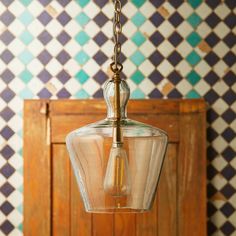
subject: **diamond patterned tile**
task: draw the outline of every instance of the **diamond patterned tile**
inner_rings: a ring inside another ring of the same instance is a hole
[[[208,163],[208,234],[216,236],[225,235],[234,235],[236,231],[235,212],[236,207],[234,198],[236,190],[235,181],[236,171],[235,152],[236,114],[235,103],[236,99],[235,52],[236,38],[234,34],[235,23],[235,3],[231,0],[219,1],[188,0],[184,2],[179,0],[161,1],[132,0],[123,2],[123,10],[124,14],[121,18],[123,28],[121,61],[124,62],[124,75],[131,86],[131,98],[198,98],[202,96],[208,103],[209,107],[207,114],[208,127],[207,134],[209,145],[207,149]],[[0,34],[0,118],[1,122],[0,133],[0,139],[7,142],[1,148],[0,153],[2,157],[0,168],[0,190],[2,198],[0,205],[0,231],[7,235],[22,235],[22,212],[17,209],[22,206],[22,192],[18,192],[15,188],[21,183],[15,179],[20,179],[16,172],[22,166],[22,162],[19,158],[19,152],[22,148],[21,133],[22,123],[17,114],[22,114],[23,104],[22,99],[35,97],[44,98],[102,98],[102,92],[101,87],[108,78],[107,71],[113,48],[112,39],[112,5],[109,1],[87,0],[76,1],[62,0],[55,1],[47,0],[34,1],[30,0],[15,1],[11,0],[2,0],[0,4],[0,25],[4,29]],[[212,200],[217,194],[225,199],[221,205]]]

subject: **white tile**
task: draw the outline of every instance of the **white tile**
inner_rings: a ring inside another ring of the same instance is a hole
[[[182,79],[184,80],[182,80],[176,85],[176,89],[184,96],[192,89],[192,85],[186,80]]]
[[[172,72],[174,68],[173,67],[167,60],[164,60],[157,68],[162,75],[166,77]]]
[[[87,80],[83,85],[83,87],[87,93],[91,96],[99,89],[99,87],[98,83],[91,79]]]
[[[211,165],[213,165],[215,169],[219,171],[220,173],[228,164],[228,162],[221,156],[217,156],[219,157],[214,158],[211,163]],[[218,209],[222,206],[222,202],[215,202],[216,206],[219,206],[217,207]]]
[[[212,13],[212,9],[204,2],[202,2],[202,4],[195,10],[198,16],[199,15],[203,20],[205,19]]]
[[[24,12],[25,8],[20,2],[21,1],[13,1],[8,8],[8,10],[10,10],[14,16],[18,17]]]
[[[75,37],[78,33],[79,32],[83,29],[82,28],[76,21],[72,20],[69,22],[67,22],[69,23],[65,25],[64,30],[67,34],[69,34],[71,38]]]
[[[28,46],[29,47],[27,47],[31,54],[35,57],[36,57],[44,50],[44,46],[42,44],[39,40],[36,39],[32,41]]]
[[[49,33],[54,37],[56,37],[60,34],[63,29],[63,27],[56,19],[52,19],[46,26],[46,28],[45,28],[48,32]]]
[[[128,58],[136,51],[138,47],[130,40],[127,40],[122,46],[122,51],[126,56]],[[143,51],[147,50],[146,49],[145,45],[144,47],[143,45],[145,44],[146,46],[145,42],[140,48],[140,50],[143,54]],[[147,49],[148,53],[150,51],[150,47],[148,46],[147,45]]]
[[[139,48],[140,52],[147,58],[156,50],[156,46],[155,48],[154,45],[148,40],[146,40]],[[130,47],[129,48],[128,47],[126,51],[125,48],[123,51],[125,52],[130,51]],[[128,57],[133,54],[135,50],[128,56]],[[131,40],[126,41],[129,42],[131,42]],[[122,47],[123,49],[123,46]]]
[[[213,48],[213,52],[217,54],[220,58],[222,58],[226,55],[229,50],[228,46],[222,41],[221,41]]]
[[[81,9],[79,5],[74,1],[70,1],[66,6],[65,8],[64,8],[68,15],[71,15],[69,16],[73,18],[76,17],[79,13],[80,11],[81,13]]]
[[[194,69],[202,78],[203,80],[203,76],[204,77],[210,72],[212,68],[203,60],[201,60],[196,66]]]
[[[166,38],[168,38],[175,30],[173,26],[168,21],[164,21],[158,28],[158,31]],[[187,32],[187,29],[186,30]]]
[[[94,60],[89,60],[84,66],[83,68],[90,77],[92,77],[99,71],[100,67]]]
[[[93,18],[100,12],[100,8],[92,1],[91,1],[84,7],[83,11],[87,13],[86,14],[92,19]]]
[[[128,1],[122,9],[123,14],[129,17],[130,18],[131,18],[136,14],[137,10],[138,9],[134,6],[135,5],[130,2],[132,1]]]
[[[8,30],[15,36],[19,36],[25,29],[24,25],[18,20],[15,20],[13,23],[8,26]]]
[[[145,1],[145,2],[139,9],[139,10],[147,19],[151,17],[156,11],[156,9],[153,4],[152,5],[149,1]]]
[[[34,59],[27,65],[27,68],[30,72],[32,74],[35,76],[36,76],[41,72],[44,67],[43,66],[39,61],[40,60]]]
[[[196,30],[196,32],[202,37],[200,38],[204,38],[208,36],[212,31],[212,30],[208,25],[206,22],[201,22],[198,26]]]
[[[84,29],[86,33],[91,37],[89,38],[92,38],[97,35],[97,34],[100,30],[99,26],[95,23],[93,22],[95,21],[92,21],[88,22],[88,24],[86,24]]]
[[[92,58],[100,49],[98,45],[92,40],[88,41],[83,47],[84,51]]]
[[[154,83],[150,80],[146,78],[139,84],[139,87],[146,95],[150,93],[155,87]]]
[[[186,19],[193,13],[193,9],[192,8],[187,2],[183,2],[183,4],[181,4],[181,5],[178,9],[178,13],[185,19]]]
[[[216,74],[220,77],[222,78],[225,74],[226,71],[228,67],[224,62],[225,61],[221,60],[216,64],[214,65],[213,69]]]
[[[220,136],[218,136],[212,143],[213,148],[219,153],[222,153],[227,146],[228,145],[226,141]]]
[[[198,93],[199,94],[202,96],[204,96],[211,88],[208,83],[206,83],[202,78],[195,86],[194,84],[194,88]]]
[[[228,17],[228,15],[231,11],[223,1],[222,4],[220,4],[216,7],[214,11],[218,16],[219,18],[223,20],[227,15]]]
[[[122,31],[125,35],[126,37],[131,38],[137,30],[137,27],[131,22],[133,21],[127,21],[124,25]],[[112,30],[109,31],[112,33]],[[142,31],[143,33],[143,30]]]
[[[223,188],[226,183],[227,185],[227,181],[222,174],[219,174],[215,175],[211,181],[211,184],[213,184],[215,188],[219,191]]]
[[[40,21],[36,19],[32,21],[32,22],[28,27],[29,32],[35,37],[36,37],[44,30],[44,26],[39,22]]]
[[[13,73],[14,71],[14,74],[18,75],[24,70],[25,66],[25,65],[22,64],[21,61],[16,58],[14,58],[8,65],[8,69],[12,71]]]
[[[28,9],[31,13],[32,14],[36,17],[38,16],[43,12],[44,8],[42,5],[42,4],[39,3],[39,1],[32,1],[30,5],[29,4]]]
[[[214,31],[220,39],[223,39],[230,31],[230,30],[227,25],[222,22],[220,22],[214,29]]]
[[[159,45],[158,44],[157,51],[160,52],[166,59],[175,49],[171,43],[169,41],[165,40]]]
[[[139,66],[139,70],[143,73],[144,76],[148,77],[155,69],[154,65],[148,60],[146,60]],[[169,65],[163,64],[161,68],[162,70],[162,67],[164,71],[166,65],[167,66]]]
[[[149,37],[156,31],[156,27],[149,21],[145,21],[143,25],[139,28],[141,32],[142,32],[148,37]],[[128,36],[129,36],[126,32],[125,34]]]

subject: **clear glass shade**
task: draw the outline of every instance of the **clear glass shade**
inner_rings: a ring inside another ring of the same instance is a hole
[[[165,154],[168,140],[165,132],[157,128],[132,120],[126,118],[126,106],[129,96],[129,88],[123,79],[120,85],[121,104],[120,106],[121,120],[119,124],[123,142],[115,145],[113,137],[117,131],[114,115],[115,104],[114,103],[114,82],[111,80],[105,84],[104,91],[104,95],[107,105],[108,111],[108,115],[106,119],[86,126],[78,129],[72,132],[67,136],[66,141],[67,146],[74,171],[79,187],[86,211],[91,212],[141,212],[150,210],[154,199]]]

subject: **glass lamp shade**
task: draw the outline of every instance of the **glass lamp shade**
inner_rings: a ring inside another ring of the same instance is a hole
[[[115,118],[115,103],[114,103],[115,89],[114,80],[109,80],[104,87],[104,95],[107,105],[108,114],[106,119],[97,122],[78,129],[68,134],[66,142],[72,164],[85,208],[87,212],[103,213],[116,212],[143,212],[151,209],[157,188],[159,178],[166,150],[168,139],[166,133],[159,129],[143,123],[128,119],[126,115],[126,105],[128,101],[130,92],[127,83],[122,79],[120,83],[120,110],[121,118],[119,124],[122,137],[122,144],[114,144],[113,136],[116,135],[117,129]]]

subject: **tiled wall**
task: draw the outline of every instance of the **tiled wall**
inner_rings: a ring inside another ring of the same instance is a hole
[[[236,47],[236,15],[236,0],[190,0],[186,1],[174,0],[167,1],[159,0],[130,0],[124,2],[122,22],[124,35],[122,39],[123,47],[124,76],[128,78],[133,98],[195,98],[204,97],[209,104],[207,118],[209,125],[207,130],[209,146],[207,150],[208,156],[208,214],[209,218],[208,229],[209,235],[236,235],[236,107],[236,61],[235,57]],[[102,97],[101,86],[107,78],[107,71],[112,51],[113,44],[111,40],[112,32],[112,24],[110,20],[113,14],[111,1],[105,0],[0,0],[0,168],[0,235],[22,235],[22,203],[23,199],[22,192],[23,179],[22,174],[22,107],[24,98],[79,98]]]

